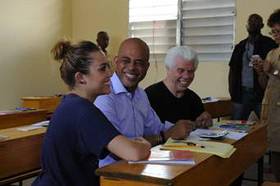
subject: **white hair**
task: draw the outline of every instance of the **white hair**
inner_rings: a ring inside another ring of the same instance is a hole
[[[198,64],[198,60],[197,53],[195,50],[188,46],[177,46],[170,48],[167,52],[164,62],[165,62],[165,66],[168,68],[170,68],[175,65],[176,58],[179,57],[183,58],[185,60],[191,61],[194,65],[195,71],[197,68]]]

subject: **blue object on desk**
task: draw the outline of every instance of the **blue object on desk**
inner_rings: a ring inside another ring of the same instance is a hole
[[[243,132],[248,132],[250,130],[250,126],[243,124],[226,124],[218,126],[220,127],[220,128],[234,131]]]
[[[21,107],[17,107],[16,110],[19,111],[25,111],[36,110],[33,108]]]

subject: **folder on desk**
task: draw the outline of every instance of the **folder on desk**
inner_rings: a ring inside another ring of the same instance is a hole
[[[169,138],[165,144],[163,145],[162,145],[161,149],[166,150],[186,150],[196,152],[213,154],[223,158],[228,158],[233,154],[236,149],[230,144],[225,143],[208,141],[190,140],[176,140]]]

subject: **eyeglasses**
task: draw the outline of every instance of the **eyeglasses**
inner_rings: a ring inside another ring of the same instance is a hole
[[[268,33],[271,35],[279,35],[280,34],[280,30],[270,30],[272,31]]]

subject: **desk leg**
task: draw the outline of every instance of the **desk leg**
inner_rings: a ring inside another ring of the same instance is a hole
[[[263,175],[264,161],[264,157],[263,156],[258,160],[257,164],[258,168],[258,186],[261,186],[263,182]]]

